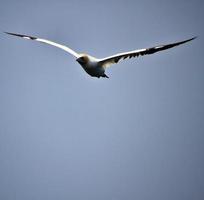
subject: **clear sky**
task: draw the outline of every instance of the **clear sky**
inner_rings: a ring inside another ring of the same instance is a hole
[[[149,47],[156,45],[179,41],[198,35],[198,39],[184,45],[152,55],[124,61],[108,69],[106,73],[110,78],[106,79],[93,78],[86,74],[73,57],[59,49],[31,41],[27,41],[0,33],[0,200],[57,200],[183,200],[204,200],[204,76],[203,52],[204,36],[203,24],[204,14],[204,0],[174,0],[170,1],[160,0],[107,0],[95,1],[62,0],[56,1],[0,0],[0,22],[1,30],[37,36],[55,41],[69,46],[78,52],[85,52],[100,58],[120,52]]]

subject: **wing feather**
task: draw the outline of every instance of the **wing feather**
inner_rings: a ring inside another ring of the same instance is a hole
[[[49,40],[44,39],[31,36],[19,34],[8,32],[4,32],[7,34],[14,36],[20,37],[26,39],[37,41],[39,41],[39,42],[51,45],[61,49],[69,53],[77,58],[79,57],[79,54],[74,51],[68,47],[54,42]]]
[[[146,55],[152,54],[157,52],[165,50],[185,43],[195,39],[198,37],[194,37],[183,41],[178,42],[164,45],[159,45],[154,47],[143,49],[131,51],[117,54],[99,60],[100,64],[104,67],[108,67],[113,64],[117,63],[121,60],[123,60],[129,58],[141,56]]]

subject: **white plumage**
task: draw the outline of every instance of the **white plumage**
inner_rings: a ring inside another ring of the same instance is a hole
[[[143,49],[120,53],[107,57],[100,59],[94,57],[87,54],[81,54],[77,53],[73,50],[68,47],[48,40],[35,37],[31,36],[13,33],[8,32],[4,32],[10,35],[17,36],[26,39],[28,39],[51,45],[61,49],[69,53],[75,57],[77,62],[78,62],[89,75],[100,78],[100,77],[104,77],[108,78],[108,77],[105,73],[106,68],[113,64],[115,64],[124,59],[129,58],[141,56],[151,54],[177,46],[185,43],[195,39],[196,37],[191,38],[186,40],[174,43],[163,45],[159,45],[154,47]]]

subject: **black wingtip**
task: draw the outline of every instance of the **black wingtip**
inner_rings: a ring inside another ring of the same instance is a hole
[[[191,41],[199,37],[197,36],[195,36],[190,39],[187,41]]]
[[[3,33],[11,35],[12,33],[4,31],[3,32]]]
[[[20,37],[29,39],[34,40],[38,39],[35,37],[26,35],[14,33],[4,31],[4,33],[10,35]]]
[[[17,34],[9,32],[4,31],[5,34],[16,36],[23,37],[23,35],[19,34]]]
[[[171,47],[177,46],[191,41],[197,38],[198,36],[196,36],[191,38],[180,42],[174,43],[169,45]],[[168,46],[168,45],[167,46]]]
[[[196,37],[193,37],[189,39],[179,42],[177,43],[180,44],[178,43],[183,44],[189,42],[197,38],[199,36],[194,36]]]

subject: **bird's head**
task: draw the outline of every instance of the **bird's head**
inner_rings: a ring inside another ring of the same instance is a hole
[[[83,54],[81,54],[79,58],[76,59],[76,60],[78,63],[84,65],[82,64],[87,64],[89,60],[88,56]]]

